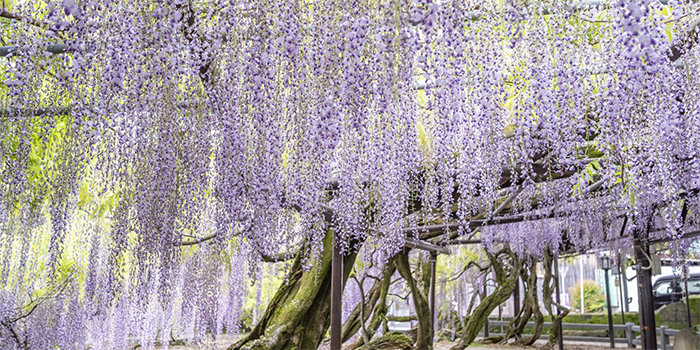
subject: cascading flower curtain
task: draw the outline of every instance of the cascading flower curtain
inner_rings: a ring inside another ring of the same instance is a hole
[[[3,61],[3,112],[0,118],[0,276],[4,301],[21,306],[26,290],[60,287],[58,275],[86,276],[65,298],[71,320],[55,325],[76,330],[47,336],[48,342],[87,342],[119,347],[135,336],[146,347],[166,329],[193,339],[235,327],[247,290],[239,286],[262,256],[304,248],[319,255],[325,230],[332,228],[345,252],[355,251],[368,240],[391,256],[403,245],[404,227],[427,222],[462,221],[491,216],[504,188],[518,188],[512,212],[551,217],[545,222],[482,230],[485,241],[517,240],[518,250],[541,254],[546,242],[557,247],[565,229],[581,247],[604,237],[625,213],[651,213],[657,203],[674,203],[664,213],[669,235],[682,238],[680,194],[698,188],[698,49],[682,45],[698,12],[696,4],[625,1],[589,6],[558,1],[532,3],[477,1],[85,1],[23,2],[12,9],[23,19],[8,21],[2,39],[16,46]],[[668,53],[674,43],[683,46],[683,58],[672,62]],[[601,179],[605,183],[592,201],[585,189]],[[66,54],[47,54],[46,46],[67,43]]]

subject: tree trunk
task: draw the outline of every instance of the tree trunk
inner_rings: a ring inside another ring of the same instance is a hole
[[[516,334],[521,334],[526,325],[530,317],[534,316],[534,320],[535,326],[533,330],[533,334],[529,337],[524,337],[514,342],[514,344],[521,345],[532,345],[538,340],[542,332],[544,319],[543,315],[540,310],[537,294],[537,261],[531,258],[529,262],[528,268],[523,269],[523,279],[525,287],[525,296],[523,306],[528,310],[525,317],[522,317],[517,329]]]
[[[494,254],[488,254],[497,282],[498,286],[494,292],[482,300],[481,302],[470,316],[459,343],[451,348],[451,350],[463,350],[472,343],[482,328],[487,318],[496,307],[507,300],[513,293],[518,278],[520,274],[520,261],[509,249],[504,249]],[[501,258],[502,254],[510,258],[510,265],[507,265],[506,259]]]
[[[328,229],[323,239],[323,252],[317,260],[312,262],[312,267],[306,272],[302,267],[302,261],[304,257],[301,252],[297,254],[290,270],[288,281],[282,283],[262,318],[253,330],[247,336],[227,349],[232,350],[246,350],[263,349],[267,350],[304,349],[316,349],[320,344],[330,325],[330,301],[332,244],[334,232]],[[350,254],[343,257],[343,281],[346,282],[355,260],[357,254]]]
[[[382,274],[382,280],[375,282],[375,286],[378,286],[377,290],[378,298],[373,301],[371,296],[369,305],[373,308],[368,311],[370,312],[365,311],[365,317],[369,318],[369,314],[372,313],[372,317],[368,328],[371,335],[374,335],[379,327],[385,319],[388,309],[386,302],[386,300],[391,282],[391,278],[396,270],[396,267],[392,257],[387,263]],[[357,322],[352,328],[349,324],[347,328],[345,324],[343,326],[343,337],[346,336],[345,330],[347,329],[348,338],[342,341],[345,341],[351,337],[359,328],[359,322]],[[350,345],[349,349],[355,349],[361,347],[365,343],[363,338],[361,336],[357,341]],[[348,322],[346,319],[346,325]]]
[[[518,314],[513,317],[506,329],[506,334],[500,337],[493,337],[493,342],[498,342],[502,344],[507,344],[508,340],[514,337],[517,339],[521,339],[523,331],[533,314],[533,310],[529,301],[528,296],[531,292],[529,289],[530,281],[526,261],[522,260],[520,262],[521,268],[519,274],[519,278],[521,278],[523,282],[524,292],[524,297],[522,306],[519,311]]]
[[[394,256],[394,262],[398,271],[408,284],[414,302],[414,306],[416,310],[418,322],[418,331],[416,343],[416,349],[433,350],[433,321],[430,312],[427,294],[428,296],[429,283],[425,283],[426,277],[429,282],[430,276],[429,270],[429,264],[423,264],[419,262],[419,271],[422,266],[422,280],[423,288],[420,288],[417,282],[413,277],[410,266],[407,249],[404,249]]]
[[[357,350],[409,350],[413,349],[412,344],[413,340],[404,334],[400,332],[389,332],[382,337],[376,340],[370,342],[364,346],[361,347]]]
[[[553,285],[556,278],[558,278],[558,271],[555,271],[553,262],[555,258],[550,247],[546,247],[543,264],[544,269],[543,294],[543,300],[545,307],[549,314],[552,321],[552,325],[549,330],[548,335],[548,341],[547,348],[554,348],[559,336],[559,320],[563,319],[569,312],[569,309],[558,303],[553,300],[552,295],[556,293],[555,286]],[[562,312],[555,316],[552,306]]]

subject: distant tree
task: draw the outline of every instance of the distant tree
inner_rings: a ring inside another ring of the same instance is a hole
[[[594,280],[583,280],[584,296],[585,303],[584,301],[585,312],[594,312],[601,311],[605,306],[605,298],[604,291],[600,288],[597,285]],[[581,306],[581,301],[580,299],[581,281],[568,289],[569,293],[572,297],[572,301],[571,308],[574,310],[580,310]]]

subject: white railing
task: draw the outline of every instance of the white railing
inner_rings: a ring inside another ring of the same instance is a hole
[[[625,331],[626,338],[615,338],[615,343],[626,344],[629,348],[633,348],[637,345],[641,345],[641,341],[636,339],[636,334],[640,332],[640,327],[631,322],[624,325],[613,325],[613,331]],[[658,348],[662,350],[673,350],[673,347],[669,340],[669,336],[675,336],[680,330],[667,328],[666,326],[660,326],[656,331],[659,344],[657,344]],[[562,323],[562,329],[595,330],[609,330],[608,324],[569,323]],[[597,342],[610,343],[610,337],[578,336],[563,336],[564,341]],[[504,321],[488,320],[486,324],[490,327],[509,326],[510,321]],[[547,328],[551,326],[551,322],[545,322],[543,326]],[[528,322],[526,327],[534,327],[534,322]],[[499,333],[491,333],[488,335],[496,336],[505,334]],[[544,334],[539,337],[546,339],[548,335]]]

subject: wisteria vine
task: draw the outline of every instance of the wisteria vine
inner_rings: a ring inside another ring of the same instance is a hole
[[[0,296],[0,345],[123,348],[138,343],[145,348],[177,338],[201,341],[209,335],[236,331],[260,257],[308,251],[308,263],[322,251],[321,239],[331,229],[345,252],[357,251],[367,241],[390,256],[401,248],[408,226],[460,221],[460,234],[470,234],[469,221],[507,215],[524,215],[526,222],[477,229],[486,245],[509,241],[518,254],[541,255],[545,248],[567,244],[581,249],[624,248],[630,237],[618,237],[623,217],[636,218],[634,225],[652,228],[651,237],[671,237],[679,259],[688,245],[679,240],[697,223],[697,190],[700,186],[700,114],[696,3],[633,0],[605,3],[458,1],[220,1],[81,1],[17,2],[3,21],[2,40],[11,44],[3,61],[2,111],[0,115]],[[504,212],[493,214],[507,196],[512,196]],[[65,43],[62,55],[46,51]]]

